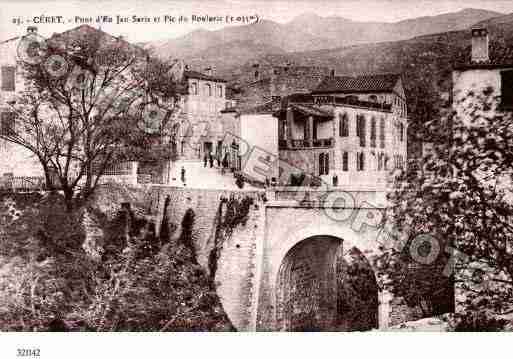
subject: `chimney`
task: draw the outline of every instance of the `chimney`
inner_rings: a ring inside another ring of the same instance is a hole
[[[210,67],[205,68],[204,70],[204,74],[208,76],[213,76],[213,71],[212,67],[208,66]]]
[[[472,50],[471,61],[474,63],[480,63],[489,61],[489,50],[488,31],[486,27],[482,26],[477,26],[472,28]]]
[[[37,34],[38,30],[39,29],[35,26],[28,26],[27,29],[27,34]]]

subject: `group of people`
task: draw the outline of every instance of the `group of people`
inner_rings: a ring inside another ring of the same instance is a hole
[[[226,154],[225,156],[222,161],[221,161],[219,157],[215,156],[210,152],[211,153],[206,153],[204,157],[204,165],[205,169],[207,166],[207,162],[210,166],[210,168],[214,167],[214,161],[218,162],[217,163],[217,166],[221,168],[222,172],[223,175],[228,167],[229,167],[228,157]],[[181,172],[181,180],[184,186],[186,186],[186,169],[182,165]]]
[[[207,167],[207,163],[209,163],[210,167],[210,168],[214,167],[214,159],[217,163],[217,167],[221,167],[223,175],[225,171],[228,167],[229,166],[227,153],[224,157],[222,161],[220,160],[220,156],[214,156],[211,151],[209,154],[205,153],[204,158],[204,165],[205,169]]]

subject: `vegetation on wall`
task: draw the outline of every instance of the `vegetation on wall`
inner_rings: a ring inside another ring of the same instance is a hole
[[[245,196],[240,200],[232,196],[229,198],[222,197],[218,206],[215,223],[216,223],[214,240],[214,244],[209,255],[209,268],[210,276],[213,282],[215,278],[220,253],[224,243],[231,238],[234,230],[238,225],[246,225],[249,215],[251,206],[254,202],[252,198],[248,196]]]
[[[513,210],[510,188],[513,158],[513,134],[510,115],[500,114],[494,110],[499,100],[494,97],[491,89],[486,89],[481,93],[465,92],[465,101],[456,104],[462,113],[450,113],[438,120],[431,123],[433,151],[425,156],[421,162],[411,162],[407,169],[398,179],[395,190],[389,197],[393,204],[389,218],[399,233],[406,233],[405,244],[399,236],[390,236],[390,242],[385,246],[380,265],[392,281],[393,287],[400,288],[399,284],[412,283],[408,278],[417,278],[417,285],[406,286],[413,295],[437,289],[454,279],[456,289],[456,304],[458,311],[483,312],[487,315],[501,315],[513,312],[513,229],[510,216]],[[418,248],[420,258],[436,253],[430,261],[438,270],[431,270],[404,253],[411,253],[410,243],[420,235],[427,235],[434,242]],[[406,280],[399,280],[400,273],[406,276]],[[454,255],[454,261],[449,261],[450,255]],[[409,264],[418,263],[412,268]]]

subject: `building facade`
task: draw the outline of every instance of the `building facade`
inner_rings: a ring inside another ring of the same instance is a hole
[[[11,103],[15,100],[15,95],[24,90],[24,79],[22,75],[17,52],[22,37],[16,37],[0,42],[0,131],[4,133],[17,130]],[[42,169],[39,163],[32,153],[26,149],[18,145],[5,141],[0,138],[0,177],[5,175],[10,176],[38,176],[42,174]],[[26,30],[29,34],[37,31],[36,27],[30,27]]]
[[[405,97],[400,76],[387,74],[356,77],[357,78],[329,76],[311,94],[290,96],[282,104],[282,109],[276,114],[279,118],[279,158],[308,175],[318,176],[328,185],[349,188],[374,190],[387,187],[388,173],[395,169],[404,168],[406,159],[408,126]]]
[[[496,113],[513,111],[513,50],[498,43],[490,43],[488,29],[484,27],[473,27],[472,32],[472,39],[471,48],[453,69],[452,78],[453,83],[452,96],[453,108],[459,116],[468,116],[468,105],[473,102],[489,101],[489,111]]]

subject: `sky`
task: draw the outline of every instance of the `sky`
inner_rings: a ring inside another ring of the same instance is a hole
[[[478,8],[513,14],[513,0],[299,0],[295,1],[285,0],[212,0],[196,1],[176,0],[172,1],[162,0],[73,0],[69,1],[61,0],[0,0],[0,41],[24,34],[28,25],[34,25],[34,21],[38,22],[38,31],[43,37],[86,23],[87,19],[92,17],[92,26],[99,27],[116,36],[123,35],[128,41],[139,42],[161,40],[179,37],[197,29],[214,30],[227,26],[244,25],[243,20],[254,21],[251,17],[285,23],[304,13],[314,13],[320,16],[340,16],[356,21],[368,21],[393,22],[423,16],[431,16],[444,13],[458,11],[465,8]],[[134,15],[143,20],[144,16],[151,22],[125,23],[116,24],[117,16],[128,17],[131,21]],[[199,16],[218,16],[218,22],[206,23],[199,21],[192,23],[192,15]],[[47,17],[47,21],[52,21],[52,16],[62,16],[63,24],[51,23],[43,23],[38,19],[42,16]],[[96,23],[97,16],[111,16],[112,22]],[[187,22],[180,21],[179,16],[187,17]],[[155,22],[155,18],[159,18],[161,22]],[[18,18],[20,23],[13,23]]]

